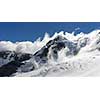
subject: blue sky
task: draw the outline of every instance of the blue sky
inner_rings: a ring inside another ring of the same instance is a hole
[[[0,40],[8,40],[13,42],[20,41],[26,41],[24,40],[32,41],[36,40],[39,37],[43,37],[45,32],[47,32],[51,35],[52,35],[56,32],[64,31],[68,32],[72,32],[73,31],[77,28],[81,28],[78,30],[76,30],[76,34],[82,32],[88,33],[89,32],[95,29],[99,29],[98,28],[100,29],[100,22],[83,22],[85,23],[81,22],[0,22]]]

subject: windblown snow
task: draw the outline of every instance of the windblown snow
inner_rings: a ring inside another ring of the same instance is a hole
[[[75,35],[74,36],[74,32],[72,33],[64,32],[56,33],[51,37],[46,33],[43,40],[42,41],[39,37],[36,41],[33,42],[29,41],[19,42],[13,43],[9,41],[0,41],[0,76],[4,76],[29,77],[49,77],[71,76],[100,76],[100,30],[95,30],[87,34],[83,33],[82,33]]]

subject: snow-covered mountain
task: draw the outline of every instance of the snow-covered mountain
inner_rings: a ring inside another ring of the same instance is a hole
[[[27,41],[25,42],[18,42],[14,43],[7,41],[1,41],[0,44],[0,76],[35,76],[60,76],[99,76],[100,74],[100,62],[99,64],[100,56],[100,30],[96,30],[88,34],[81,33],[76,35],[76,36],[72,33],[65,32],[55,33],[54,36],[50,37],[49,36],[46,32],[46,34],[43,40],[37,39],[34,43],[32,42]]]

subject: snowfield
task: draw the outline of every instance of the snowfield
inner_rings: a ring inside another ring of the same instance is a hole
[[[50,37],[49,36],[47,33],[42,41],[40,38],[35,41],[34,43],[29,41],[23,42],[18,42],[14,43],[7,41],[1,41],[0,44],[0,53],[1,51],[0,58],[0,76],[5,76],[24,77],[54,77],[79,76],[100,76],[100,30],[95,30],[89,34],[81,33],[75,36],[74,33],[70,33],[66,32],[55,33],[54,36]],[[8,55],[6,51],[11,51],[8,53]]]

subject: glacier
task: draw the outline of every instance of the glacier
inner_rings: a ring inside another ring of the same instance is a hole
[[[70,33],[61,31],[62,32],[56,33],[50,37],[48,33],[46,33],[43,39],[39,38],[35,41],[34,42],[28,41],[18,42],[14,43],[10,41],[0,41],[0,77],[54,77],[79,76],[100,76],[100,34],[100,30],[95,30],[87,34],[81,32],[80,34],[74,35],[74,32]]]

